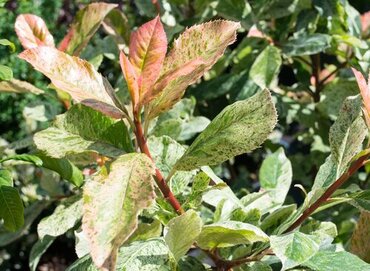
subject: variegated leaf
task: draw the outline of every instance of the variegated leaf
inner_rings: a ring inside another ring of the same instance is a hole
[[[142,154],[133,153],[121,156],[111,164],[109,174],[103,170],[85,185],[84,192],[83,220],[82,229],[88,238],[91,249],[91,255],[95,265],[103,270],[115,270],[115,265],[118,248],[127,240],[137,227],[138,221],[138,215],[142,209],[149,207],[152,203],[155,197],[152,176],[154,173],[154,167],[152,162],[146,155]]]
[[[36,48],[30,49],[23,52],[19,55],[20,58],[25,60],[31,64],[35,69],[41,72],[51,80],[54,86],[70,94],[75,101],[86,105],[107,115],[118,119],[123,117],[122,111],[116,107],[111,95],[110,88],[107,88],[106,82],[99,72],[98,73],[90,63],[77,57],[70,56],[54,48],[42,46]]]
[[[58,49],[71,55],[78,56],[98,29],[100,25],[109,12],[117,6],[116,4],[98,3],[92,3],[81,10],[77,13],[75,21],[72,24],[67,34],[61,42]]]
[[[35,15],[31,14],[22,14],[17,17],[15,24],[15,30],[18,37],[22,45],[26,49],[34,48],[41,45],[54,47],[54,41],[53,37],[50,33],[44,21],[39,17]]]
[[[236,37],[236,30],[240,27],[240,23],[223,20],[217,20],[189,28],[175,41],[172,49],[164,62],[159,81],[169,74],[177,71],[182,67],[187,65],[196,60],[204,63],[201,65],[194,65],[193,70],[187,69],[187,72],[182,72],[182,76],[176,77],[165,86],[159,82],[161,89],[156,91],[161,93],[153,101],[150,105],[149,114],[152,118],[156,116],[161,112],[167,110],[177,102],[182,97],[187,85],[192,84],[202,76],[206,71],[210,69],[223,54],[227,46],[235,41]],[[166,101],[166,105],[163,107],[163,101]],[[167,97],[171,97],[170,101],[166,100]]]
[[[140,100],[146,99],[150,99],[152,89],[159,76],[167,50],[167,39],[159,15],[156,18],[144,24],[136,31],[132,33],[130,41],[129,54],[130,61],[137,75],[140,95]]]
[[[59,46],[59,50],[63,51],[71,55],[79,55],[88,42],[92,37],[98,29],[105,17],[111,10],[117,6],[116,4],[98,3],[92,3],[87,6],[83,9],[78,12],[73,23],[70,28],[67,34],[62,41]]]
[[[13,78],[12,80],[6,81],[1,81],[0,84],[0,92],[4,92],[23,93],[32,93],[37,95],[45,92],[41,89],[40,89],[25,81],[18,80]]]
[[[227,107],[220,113],[215,118],[199,136],[195,140],[187,150],[183,156],[179,159],[174,167],[178,170],[190,170],[207,165],[215,165],[233,157],[253,150],[261,145],[272,131],[276,123],[277,119],[276,110],[271,98],[270,91],[266,89],[259,92],[247,100],[237,102]]]

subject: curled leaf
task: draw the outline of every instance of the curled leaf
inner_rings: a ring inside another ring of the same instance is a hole
[[[26,49],[34,48],[42,45],[54,47],[54,41],[53,37],[50,33],[44,21],[39,17],[35,15],[31,14],[22,14],[17,17],[15,24],[15,30],[18,37],[23,47]]]

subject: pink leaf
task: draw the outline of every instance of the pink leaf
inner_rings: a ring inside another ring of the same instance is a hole
[[[240,27],[240,23],[223,20],[217,20],[189,28],[175,41],[172,49],[164,61],[159,82],[156,86],[155,93],[160,93],[150,102],[148,115],[152,118],[156,116],[161,112],[168,110],[182,97],[187,86],[195,82],[202,77],[204,73],[210,69],[223,54],[227,46],[235,41],[236,37],[236,30]],[[179,78],[173,77],[167,78],[164,82],[163,79],[166,75],[180,73]],[[192,72],[190,69],[194,69]]]
[[[92,3],[87,6],[78,12],[76,17],[69,30],[67,34],[61,42],[59,46],[59,50],[64,51],[69,54],[78,56],[98,29],[105,17],[113,8],[117,7],[117,4],[97,3]]]
[[[367,12],[361,15],[361,22],[362,28],[362,32],[366,35],[370,27],[370,11]]]
[[[130,94],[133,106],[136,109],[138,105],[139,101],[139,91],[136,72],[135,71],[133,66],[130,62],[129,60],[123,52],[121,52],[120,55],[120,63],[123,75],[124,75]]]
[[[136,31],[132,33],[131,38],[129,52],[130,61],[138,77],[138,84],[140,96],[140,101],[146,99],[150,96],[154,85],[159,76],[167,50],[167,39],[159,15],[156,18],[144,24]]]
[[[73,57],[51,47],[39,46],[39,47],[27,50],[23,52],[19,55],[20,58],[25,60],[33,66],[37,70],[41,72],[51,80],[54,86],[70,94],[75,101],[86,105],[107,115],[118,119],[123,117],[123,113],[115,105],[112,98],[108,92],[105,81],[101,75],[94,68],[90,63],[77,57]]]
[[[41,45],[54,47],[54,41],[53,37],[50,33],[44,21],[39,17],[35,15],[29,14],[22,14],[17,17],[15,24],[15,30],[20,41],[22,45],[25,49],[35,48]]]
[[[370,115],[370,72],[369,75],[369,86],[366,82],[366,80],[360,71],[359,71],[354,68],[352,68],[352,70],[356,78],[360,91],[368,116]]]

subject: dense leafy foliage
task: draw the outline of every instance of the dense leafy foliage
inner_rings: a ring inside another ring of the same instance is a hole
[[[61,243],[68,247],[58,257],[68,259],[63,270],[313,270],[370,270],[370,194],[369,179],[370,77],[363,76],[370,71],[370,12],[364,13],[370,7],[360,1],[336,0],[331,1],[299,0],[295,1],[197,0],[140,0],[121,4],[75,2],[62,10],[81,8],[62,32],[50,23],[57,18],[26,12],[12,17],[12,25],[19,41],[13,40],[12,35],[1,31],[0,47],[5,51],[0,67],[0,91],[18,99],[35,99],[22,109],[24,127],[13,142],[2,140],[0,147],[0,265],[12,270],[12,262],[18,261],[16,268],[27,269],[17,255],[26,247],[29,269],[36,270],[45,263],[54,246]],[[14,1],[0,2],[2,11],[13,9]],[[22,65],[29,76],[19,73],[17,65]]]

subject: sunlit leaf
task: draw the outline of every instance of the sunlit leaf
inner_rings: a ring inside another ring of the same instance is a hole
[[[161,76],[156,84],[154,92],[160,94],[151,102],[149,110],[149,117],[152,118],[156,116],[161,112],[169,110],[183,95],[187,86],[193,83],[201,77],[206,71],[210,69],[223,54],[227,46],[235,41],[236,37],[236,32],[241,24],[235,22],[222,20],[218,20],[191,27],[186,30],[179,38],[175,40],[172,48],[168,55],[165,59],[161,73]]]
[[[215,165],[233,157],[250,151],[260,146],[266,139],[276,124],[277,118],[275,109],[269,90],[263,90],[247,100],[237,102],[227,107],[219,114],[195,140],[176,164],[175,168],[179,170],[189,170],[208,165]]]
[[[27,61],[37,70],[41,72],[49,78],[56,87],[70,94],[73,99],[77,102],[82,103],[111,117],[119,119],[123,117],[122,111],[116,107],[107,84],[102,76],[94,68],[90,63],[77,57],[70,56],[54,48],[42,46],[36,48],[27,50],[20,54],[19,57]]]
[[[54,47],[54,41],[53,37],[50,33],[44,21],[39,17],[35,15],[31,14],[22,14],[17,17],[15,24],[15,30],[20,41],[23,47],[26,49],[34,48],[40,46],[47,46]]]

